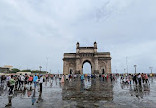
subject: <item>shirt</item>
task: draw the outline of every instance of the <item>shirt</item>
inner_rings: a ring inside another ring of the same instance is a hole
[[[84,75],[81,75],[81,80],[85,79],[84,78]]]
[[[9,81],[11,78],[9,75],[6,79],[6,81]]]
[[[38,76],[34,76],[33,81],[34,82],[36,82],[38,80]]]
[[[15,85],[15,80],[11,78],[9,81],[11,86],[14,85]]]
[[[31,81],[33,80],[33,77],[30,76],[28,80]]]
[[[138,78],[141,78],[141,75],[138,75]]]
[[[21,76],[21,81],[24,81],[25,79],[25,77],[23,76]]]
[[[43,83],[43,77],[40,77],[40,79],[39,83]]]

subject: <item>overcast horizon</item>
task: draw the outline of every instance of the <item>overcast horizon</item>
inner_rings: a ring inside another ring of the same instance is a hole
[[[126,68],[128,64],[128,72],[134,73],[134,65],[137,65],[137,72],[144,72],[149,73],[150,71],[149,67],[153,67],[153,73],[156,69],[156,49],[155,51],[156,43],[156,5],[155,7],[156,1],[154,0],[109,0],[59,0],[61,1],[53,0],[47,0],[43,1],[39,0],[0,0],[0,50],[1,48],[0,57],[0,67],[7,65],[11,65],[15,67],[13,68],[26,69],[39,70],[39,66],[43,66],[42,70],[46,70],[46,66],[48,71],[54,73],[62,73],[63,69],[63,53],[76,53],[76,43],[79,42],[81,46],[92,46],[95,41],[97,42],[98,52],[110,52],[112,59],[112,72],[123,73]],[[87,71],[90,67],[88,64],[83,71]],[[127,58],[127,65],[126,64],[126,56]]]

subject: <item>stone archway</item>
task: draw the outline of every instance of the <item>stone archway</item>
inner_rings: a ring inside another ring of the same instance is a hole
[[[82,67],[81,74],[85,74],[84,73],[83,69],[85,68],[83,68],[85,63],[89,63],[91,68],[91,73],[90,73],[91,75],[93,71],[92,67],[94,66],[92,64],[94,63],[92,63],[88,60],[84,60],[82,64]]]
[[[111,73],[111,61],[110,52],[97,52],[97,44],[98,43],[94,42],[94,46],[92,47],[80,47],[78,42],[76,45],[76,53],[64,53],[63,64],[63,74],[69,74],[71,73],[70,69],[72,69],[73,74],[83,74],[82,65],[83,67],[84,62],[89,62],[91,64],[91,68],[92,74],[102,74],[103,71],[101,69],[103,68],[105,73]]]
[[[103,67],[102,72],[102,74],[105,74],[105,71]]]
[[[73,69],[70,69],[69,72],[69,74],[73,74]]]

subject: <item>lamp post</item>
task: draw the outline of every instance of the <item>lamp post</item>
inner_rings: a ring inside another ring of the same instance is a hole
[[[126,73],[126,69],[124,67],[124,73]]]
[[[127,76],[128,74],[128,58],[126,56],[126,60],[127,72]]]
[[[151,70],[151,74],[152,72],[153,67],[149,67],[149,69]]]
[[[117,73],[117,68],[116,70],[116,75]]]
[[[48,74],[47,70],[48,66],[48,59],[50,58],[46,57],[47,62],[46,65],[46,73]]]
[[[135,71],[135,75],[136,73],[136,69],[137,65],[134,65]]]
[[[40,74],[41,72],[41,70],[42,66],[39,66],[40,70]]]

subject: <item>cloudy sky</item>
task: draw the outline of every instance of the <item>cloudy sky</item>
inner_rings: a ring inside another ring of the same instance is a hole
[[[156,0],[0,0],[0,66],[7,65],[12,65],[17,68],[24,69],[39,69],[40,64],[43,68],[43,70],[47,70],[53,73],[62,72],[63,68],[63,63],[62,59],[65,52],[76,52],[76,42],[79,41],[81,46],[93,46],[94,41],[97,41],[98,45],[98,51],[103,52],[111,52],[112,62],[112,72],[124,72],[124,68],[126,68],[126,58],[127,56],[128,72],[134,72],[133,64],[137,64],[137,72],[150,72],[149,68],[151,65],[156,72],[156,11]]]

